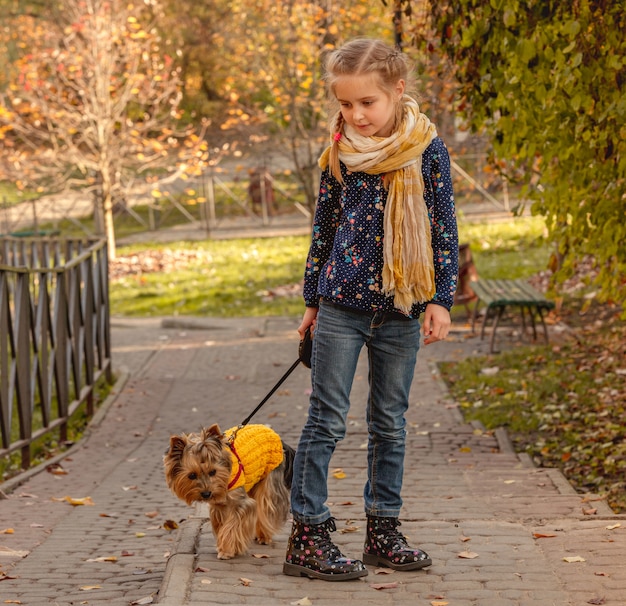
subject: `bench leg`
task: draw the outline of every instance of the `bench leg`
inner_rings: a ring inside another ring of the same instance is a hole
[[[537,313],[543,327],[543,330],[546,344],[550,343],[549,342],[549,338],[548,331],[543,314],[543,310],[541,307],[537,307]]]
[[[499,306],[496,311],[490,341],[490,353],[497,353],[494,347],[495,345],[495,341],[496,331],[498,327],[500,320],[504,314],[505,308],[504,306]]]
[[[487,323],[494,310],[494,308],[489,305],[485,308],[484,316],[481,329],[481,334],[480,336],[482,341],[484,339],[485,331]]]

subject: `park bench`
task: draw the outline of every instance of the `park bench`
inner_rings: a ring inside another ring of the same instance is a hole
[[[470,283],[471,287],[477,298],[472,319],[472,330],[474,330],[480,304],[486,305],[481,330],[481,339],[484,339],[485,329],[488,321],[493,316],[493,322],[490,343],[490,352],[494,353],[494,348],[496,331],[507,308],[518,308],[521,315],[522,329],[526,333],[526,314],[528,314],[534,340],[538,339],[535,318],[536,316],[541,322],[546,343],[548,342],[548,332],[543,313],[554,308],[555,304],[531,286],[524,280],[494,280],[478,279]]]

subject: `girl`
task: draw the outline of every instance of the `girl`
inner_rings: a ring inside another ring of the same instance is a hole
[[[306,308],[298,332],[302,338],[308,326],[314,329],[311,369],[312,387],[309,412],[295,457],[291,505],[294,520],[284,567],[285,574],[330,580],[346,580],[368,575],[364,563],[408,571],[429,566],[432,561],[424,551],[409,546],[403,534],[398,530],[405,449],[405,415],[420,339],[419,315],[424,314],[422,331],[425,345],[444,339],[448,333],[458,270],[458,245],[456,220],[447,149],[432,124],[405,91],[410,74],[405,55],[379,41],[360,38],[330,53],[325,64],[328,89],[339,105],[339,111],[331,123],[330,145],[319,161],[323,170],[305,274],[304,297]],[[346,558],[329,538],[336,525],[326,504],[328,467],[336,445],[345,435],[350,392],[360,352],[365,344],[369,354],[369,393],[366,416],[368,431],[368,479],[364,488],[364,508],[368,519],[363,561]]]

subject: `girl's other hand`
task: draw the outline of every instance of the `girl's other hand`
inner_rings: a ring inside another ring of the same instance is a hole
[[[422,332],[424,336],[424,345],[428,345],[435,342],[445,339],[448,335],[451,324],[450,312],[443,306],[435,304],[430,304],[426,306],[422,327]]]

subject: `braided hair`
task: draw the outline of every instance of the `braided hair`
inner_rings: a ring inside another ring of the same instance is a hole
[[[330,52],[326,55],[324,64],[325,74],[324,78],[331,98],[335,103],[334,93],[336,82],[341,76],[349,76],[373,74],[377,76],[381,89],[391,95],[399,80],[404,80],[407,85],[412,81],[412,71],[407,58],[401,51],[377,39],[360,38],[350,41],[341,47]],[[331,172],[336,179],[342,182],[339,159],[339,145],[344,121],[342,114],[338,111],[333,126],[333,133],[329,161],[329,165]],[[403,115],[403,103],[397,103],[393,131],[401,123]]]

